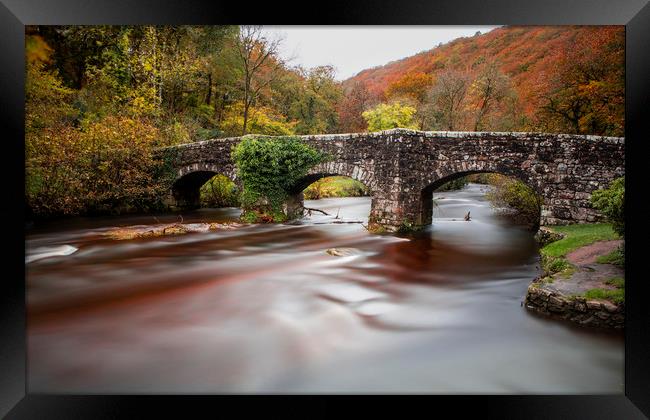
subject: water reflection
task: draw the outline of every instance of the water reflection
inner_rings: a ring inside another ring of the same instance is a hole
[[[481,185],[471,184],[461,191],[435,194],[434,226],[413,240],[368,234],[360,223],[332,223],[366,221],[370,206],[370,198],[327,199],[306,203],[338,217],[315,214],[298,225],[250,226],[240,229],[125,241],[108,241],[101,234],[111,227],[155,223],[151,216],[99,219],[80,219],[30,232],[26,244],[28,255],[39,248],[67,245],[79,249],[74,253],[38,259],[27,264],[29,388],[33,392],[175,393],[282,392],[569,393],[623,393],[623,335],[581,329],[531,315],[520,304],[530,280],[538,274],[538,255],[530,234],[501,222],[484,199]],[[183,214],[185,222],[235,220],[238,209],[217,209]],[[351,248],[356,251],[342,257],[326,254],[327,248]],[[176,221],[177,216],[156,216],[161,223]],[[472,220],[466,223],[462,217],[471,209]]]

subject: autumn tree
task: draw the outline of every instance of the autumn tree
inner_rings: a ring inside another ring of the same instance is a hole
[[[367,128],[367,123],[362,114],[370,105],[370,95],[364,83],[360,82],[356,82],[352,86],[344,95],[340,102],[338,107],[339,127],[339,132],[364,132]]]
[[[473,131],[481,131],[491,126],[485,124],[485,119],[506,97],[511,91],[509,78],[500,71],[496,63],[490,63],[480,72],[471,84],[469,88],[469,97],[473,107],[474,120]]]
[[[465,72],[457,70],[449,69],[440,74],[430,92],[430,111],[436,126],[452,131],[460,128],[458,127],[465,115],[466,96],[471,82],[469,75]]]
[[[249,114],[250,110],[261,90],[269,85],[274,79],[278,77],[279,71],[283,63],[278,54],[278,50],[280,43],[279,39],[271,40],[267,39],[262,32],[262,28],[258,26],[242,26],[237,39],[236,46],[243,72],[243,116],[242,135],[247,134]]]
[[[406,74],[402,77],[389,85],[385,93],[388,100],[397,100],[409,103],[415,107],[417,111],[416,119],[420,129],[424,128],[427,115],[425,108],[425,104],[428,98],[428,93],[433,83],[433,78],[430,74],[419,72],[411,72]]]
[[[624,132],[624,34],[616,28],[590,28],[578,38],[580,48],[569,45],[562,51],[556,65],[556,69],[550,76],[542,91],[542,108],[541,123],[553,131],[567,131],[571,133],[622,136]]]

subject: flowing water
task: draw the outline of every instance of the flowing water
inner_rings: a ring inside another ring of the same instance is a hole
[[[531,234],[501,221],[484,197],[484,186],[470,184],[461,191],[435,193],[434,225],[414,240],[369,234],[361,223],[340,223],[368,221],[370,198],[339,198],[305,202],[307,206],[325,210],[330,216],[315,213],[296,225],[252,225],[236,229],[120,241],[107,239],[103,234],[114,227],[178,221],[174,215],[73,219],[29,230],[26,239],[28,322],[28,384],[30,392],[83,393],[297,393],[623,393],[624,345],[623,334],[583,329],[529,313],[521,304],[530,281],[539,274],[539,256]],[[238,209],[211,209],[182,214],[185,222],[237,220]],[[340,248],[339,257],[326,253],[327,248]],[[471,210],[471,222],[462,219]]]

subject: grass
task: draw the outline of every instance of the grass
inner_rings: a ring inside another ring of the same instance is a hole
[[[584,297],[591,299],[597,299],[608,300],[618,304],[624,302],[625,289],[617,289],[613,290],[597,288],[588,290],[584,293]]]
[[[575,268],[564,258],[567,254],[579,248],[599,241],[620,239],[619,235],[613,230],[611,224],[577,224],[564,226],[553,226],[551,230],[566,235],[563,239],[550,243],[541,249],[541,266],[548,275],[559,273],[565,277],[571,275]],[[624,302],[625,289],[623,277],[613,277],[604,282],[608,285],[616,287],[616,289],[610,289],[596,288],[588,290],[581,295],[586,298],[607,300],[617,304]],[[597,262],[615,264],[619,263],[622,267],[624,259],[622,249],[617,249],[609,254],[598,257]]]
[[[572,265],[565,259],[561,257],[555,257],[547,255],[542,253],[541,263],[542,267],[547,273],[552,274],[566,270],[572,268]]]
[[[613,277],[604,282],[608,285],[616,287],[616,289],[610,289],[596,288],[588,290],[581,295],[588,299],[596,299],[607,300],[617,304],[625,302],[625,282],[623,277]]]
[[[620,277],[614,277],[609,279],[604,283],[616,287],[620,289],[624,289],[625,285],[625,283],[624,278]]]
[[[619,235],[613,231],[611,224],[574,224],[576,225],[557,226],[553,226],[551,230],[565,235],[563,239],[549,243],[540,250],[541,256],[541,264],[544,271],[548,274],[562,273],[565,277],[573,273],[573,266],[564,258],[567,254],[581,247],[603,240],[608,240],[619,239]],[[616,259],[613,255],[611,258]]]
[[[561,233],[566,235],[563,239],[549,244],[541,249],[542,254],[552,257],[563,257],[567,254],[579,248],[599,241],[620,239],[619,235],[615,233],[610,224],[575,224],[577,225],[557,226],[553,226],[551,229],[556,232]]]
[[[621,249],[617,249],[608,254],[597,257],[596,262],[602,264],[612,264],[620,267],[624,267],[624,255]]]

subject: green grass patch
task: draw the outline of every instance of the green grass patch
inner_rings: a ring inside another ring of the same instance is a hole
[[[563,239],[549,244],[540,250],[542,254],[552,257],[562,257],[571,252],[579,248],[593,243],[598,241],[607,240],[615,240],[620,238],[618,234],[613,230],[611,224],[574,224],[576,225],[558,226],[553,226],[551,230],[567,235]]]
[[[620,267],[624,267],[624,255],[621,249],[617,249],[608,254],[597,257],[596,262],[602,264],[610,264],[615,265]]]
[[[584,294],[584,296],[589,299],[597,299],[608,300],[615,303],[623,303],[624,299],[625,289],[608,290],[599,288],[587,290]]]
[[[620,289],[624,289],[625,287],[625,283],[624,278],[620,277],[614,277],[609,279],[604,283],[616,287]]]
[[[552,275],[556,273],[566,273],[566,276],[572,274],[574,269],[573,265],[568,262],[565,258],[561,257],[555,257],[547,255],[543,253],[541,255],[541,267],[547,275]]]
[[[557,274],[566,279],[570,277],[575,273],[575,268],[573,265],[569,264],[569,267],[566,267]]]

